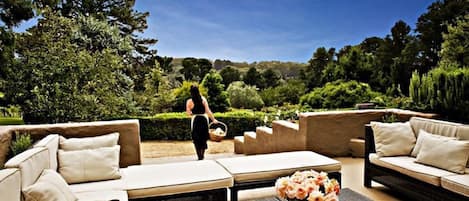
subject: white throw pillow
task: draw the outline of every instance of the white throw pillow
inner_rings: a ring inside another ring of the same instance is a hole
[[[58,173],[53,170],[45,169],[39,178],[33,185],[29,186],[23,190],[24,201],[76,201],[77,197],[73,194],[67,183],[64,180]]]
[[[411,127],[408,122],[404,123],[392,123],[370,122],[371,126],[373,130],[375,144],[376,154],[381,157],[386,156],[390,156],[409,155],[415,144],[416,139]]]
[[[465,173],[465,167],[469,157],[469,141],[461,141],[452,139],[438,138],[426,137],[428,138],[424,138],[420,151],[417,156],[416,161],[423,164],[429,165],[447,170],[453,172],[461,174]]]
[[[419,132],[415,146],[413,150],[412,151],[411,156],[416,157],[418,157],[417,156],[421,149],[422,143],[423,142],[425,138],[435,138],[444,140],[445,139],[449,140],[451,139],[455,139],[457,138],[433,134],[425,131],[425,130],[420,129]]]
[[[69,184],[74,183],[79,183],[84,182],[117,179],[121,177],[119,170],[119,160],[120,146],[118,145],[111,147],[104,147],[96,149],[90,149],[70,151],[59,150],[58,154],[59,168],[59,172]]]
[[[67,139],[63,137],[60,138],[59,148],[66,151],[78,150],[89,149],[94,149],[104,147],[110,147],[114,146],[118,144],[119,134],[120,133],[114,132],[116,133],[112,133],[104,135],[93,137],[75,138],[71,138]]]

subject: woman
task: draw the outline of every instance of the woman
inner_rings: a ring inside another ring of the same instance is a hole
[[[186,105],[186,113],[192,117],[191,124],[191,131],[193,142],[195,146],[196,152],[199,160],[204,160],[204,153],[207,148],[207,141],[209,137],[208,118],[209,118],[215,123],[219,122],[214,118],[213,114],[210,109],[207,100],[201,96],[198,88],[195,84],[190,87],[191,99],[187,100]]]

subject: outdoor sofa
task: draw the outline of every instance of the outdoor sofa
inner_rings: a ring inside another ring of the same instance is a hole
[[[416,117],[412,117],[407,123],[382,124],[373,122],[365,127],[366,136],[365,142],[364,185],[371,188],[372,180],[380,183],[413,200],[429,200],[454,201],[469,200],[469,165],[468,161],[469,153],[469,126],[457,123]],[[413,139],[415,144],[408,143],[409,139]]]
[[[340,162],[328,158],[310,151],[304,151],[234,157],[225,159],[141,165],[139,126],[138,120],[118,120],[114,121],[14,126],[0,127],[0,135],[8,135],[16,131],[29,132],[33,138],[40,139],[32,148],[12,158],[5,163],[5,169],[0,171],[0,201],[13,201],[22,200],[26,197],[42,196],[44,190],[55,192],[59,191],[64,200],[161,200],[184,197],[198,197],[202,200],[228,200],[227,190],[231,189],[231,200],[237,200],[237,191],[241,190],[273,185],[277,177],[290,175],[299,170],[310,170],[325,171],[340,181]]]

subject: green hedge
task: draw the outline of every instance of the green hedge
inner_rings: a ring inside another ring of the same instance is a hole
[[[139,119],[141,140],[191,140],[190,127],[190,118],[184,113],[163,113],[150,117],[133,117]],[[232,138],[235,136],[242,136],[245,131],[254,131],[257,126],[261,125],[261,120],[264,116],[264,113],[260,112],[254,112],[246,110],[237,110],[237,111],[222,113],[215,113],[216,119],[226,124],[228,128],[227,138]]]
[[[20,117],[0,117],[0,125],[19,125],[24,124],[24,122],[22,118]]]

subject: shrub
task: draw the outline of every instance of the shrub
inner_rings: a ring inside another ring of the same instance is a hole
[[[164,113],[156,115],[152,117],[137,117],[140,122],[140,134],[142,140],[191,140],[190,125],[191,120],[185,113],[181,112],[179,113]],[[237,110],[237,111],[222,113],[214,113],[216,119],[226,124],[228,128],[227,138],[232,138],[235,136],[243,135],[244,131],[254,131],[257,126],[261,125],[261,117],[264,116],[262,112],[255,112],[244,110]]]
[[[311,92],[305,95],[300,98],[300,105],[307,105],[312,108],[342,108],[353,107],[356,103],[367,102],[371,100],[375,97],[380,93],[372,91],[368,84],[355,81],[344,82],[341,80],[327,83],[324,87],[320,88],[316,88]]]
[[[13,153],[13,157],[14,156],[28,149],[32,146],[32,140],[30,136],[30,134],[25,134],[17,132],[15,134],[16,139],[12,141],[11,145],[11,149]]]
[[[446,68],[438,67],[421,76],[416,73],[413,74],[410,85],[410,96],[417,106],[416,109],[435,112],[449,119],[458,121],[469,122],[469,102],[469,68],[454,68],[448,67]]]
[[[228,95],[224,88],[224,86],[222,83],[222,77],[215,71],[210,71],[204,78],[201,85],[205,87],[208,91],[208,95],[207,99],[209,103],[210,107],[210,109],[214,112],[222,112],[226,111],[229,106],[228,97]]]
[[[305,85],[302,81],[298,80],[289,80],[284,84],[280,85],[274,88],[268,88],[264,90],[260,93],[260,95],[266,106],[281,105],[285,103],[296,104],[298,104],[300,97],[304,94],[306,89]]]
[[[186,107],[186,101],[191,98],[190,91],[190,87],[194,84],[198,84],[194,82],[192,82],[184,81],[180,87],[173,90],[173,96],[175,97],[175,101],[173,111],[185,111]],[[206,88],[202,85],[199,85],[199,90],[202,96],[208,97],[207,96],[207,92]]]
[[[264,106],[264,102],[262,100],[255,87],[244,84],[244,82],[240,81],[236,81],[238,82],[233,82],[228,88],[227,90],[230,102],[232,107],[236,108],[251,109],[259,109],[263,107]]]

